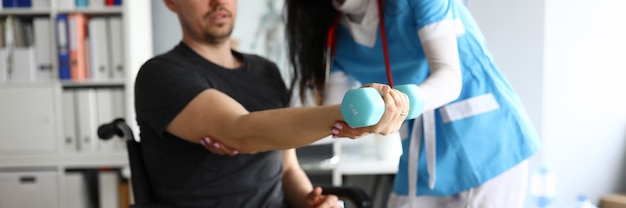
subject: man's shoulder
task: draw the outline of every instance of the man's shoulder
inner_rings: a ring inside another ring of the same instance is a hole
[[[175,48],[169,51],[155,56],[149,59],[142,65],[140,70],[161,69],[168,68],[173,69],[180,68],[186,65],[189,62],[185,60],[185,56],[178,51]]]
[[[190,67],[188,63],[179,57],[173,56],[169,53],[160,54],[149,59],[141,65],[138,71],[136,79],[136,83],[143,83],[142,80],[164,79],[173,77],[171,76],[179,75],[184,72],[189,72]]]
[[[175,48],[171,50],[157,55],[149,59],[145,64],[156,64],[171,63],[175,63],[181,61],[181,60],[184,56],[178,51]]]

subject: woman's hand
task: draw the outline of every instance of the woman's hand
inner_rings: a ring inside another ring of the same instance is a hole
[[[240,154],[239,153],[239,151],[228,147],[218,141],[215,140],[208,137],[204,138],[200,142],[206,149],[215,154],[222,155],[228,155],[232,156]]]
[[[384,135],[387,135],[399,130],[406,117],[409,110],[409,99],[407,95],[384,84],[372,83],[362,86],[365,87],[371,87],[377,90],[380,94],[385,104],[385,110],[383,115],[376,125],[372,126],[357,128],[351,128],[344,122],[340,122],[335,125],[332,131],[333,137],[340,137],[357,138],[372,133],[376,133]]]

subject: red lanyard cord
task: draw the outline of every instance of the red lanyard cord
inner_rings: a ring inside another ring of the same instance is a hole
[[[330,49],[331,52],[334,52],[334,50],[336,43],[336,30],[341,14],[340,12],[337,12],[334,19],[333,23],[329,29],[327,37],[327,49]]]
[[[388,50],[387,41],[385,30],[384,20],[383,15],[382,0],[377,0],[378,6],[379,26],[380,28],[381,36],[383,51],[385,62],[386,71],[387,75],[388,83],[392,89],[394,86],[390,65]]]
[[[334,19],[333,23],[329,29],[327,37],[327,42],[325,54],[326,63],[325,64],[325,83],[328,83],[329,81],[330,72],[332,64],[332,58],[334,54],[336,45],[336,29],[340,18],[340,14],[341,13],[337,12]]]
[[[378,8],[379,26],[380,28],[382,45],[385,64],[387,78],[388,84],[392,87],[394,86],[392,74],[390,65],[387,42],[384,24],[383,12],[382,5],[382,0],[377,0]],[[332,63],[331,59],[334,54],[334,52],[336,45],[336,30],[339,19],[341,13],[337,12],[335,20],[333,24],[329,29],[327,38],[326,65],[326,79],[328,80],[331,64]]]

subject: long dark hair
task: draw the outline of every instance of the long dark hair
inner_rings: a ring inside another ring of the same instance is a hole
[[[301,102],[306,104],[306,93],[311,89],[319,105],[321,98],[325,83],[325,61],[324,52],[326,48],[327,34],[330,27],[333,24],[336,13],[332,5],[332,0],[286,0],[286,34],[288,45],[289,59],[293,70],[290,88],[290,92],[293,96],[294,90],[298,90]]]

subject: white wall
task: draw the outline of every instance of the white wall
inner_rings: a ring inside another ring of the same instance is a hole
[[[577,194],[585,194],[596,202],[601,195],[615,191],[626,191],[626,185],[623,181],[626,176],[624,169],[626,163],[626,72],[626,32],[626,2],[622,0],[546,0],[545,47],[544,128],[545,147],[544,152],[544,160],[553,167],[558,177],[557,190],[562,200],[575,198]]]
[[[602,195],[626,190],[626,64],[623,60],[626,56],[626,2],[619,0],[546,0],[470,0],[468,4],[485,36],[496,61],[518,92],[530,115],[532,121],[539,130],[544,146],[537,160],[544,162],[554,170],[557,176],[557,207],[564,207],[574,200],[580,194],[584,194],[596,204]]]
[[[543,76],[543,65],[544,53],[543,49],[544,39],[544,19],[543,11],[544,0],[469,0],[467,3],[469,8],[486,38],[488,47],[492,53],[497,64],[520,96],[537,131],[541,134],[542,128],[542,118]]]
[[[162,0],[153,0],[151,5],[152,9],[152,24],[153,46],[154,54],[160,54],[165,52],[171,49],[176,45],[182,40],[182,34],[176,14],[170,11],[164,4]]]

